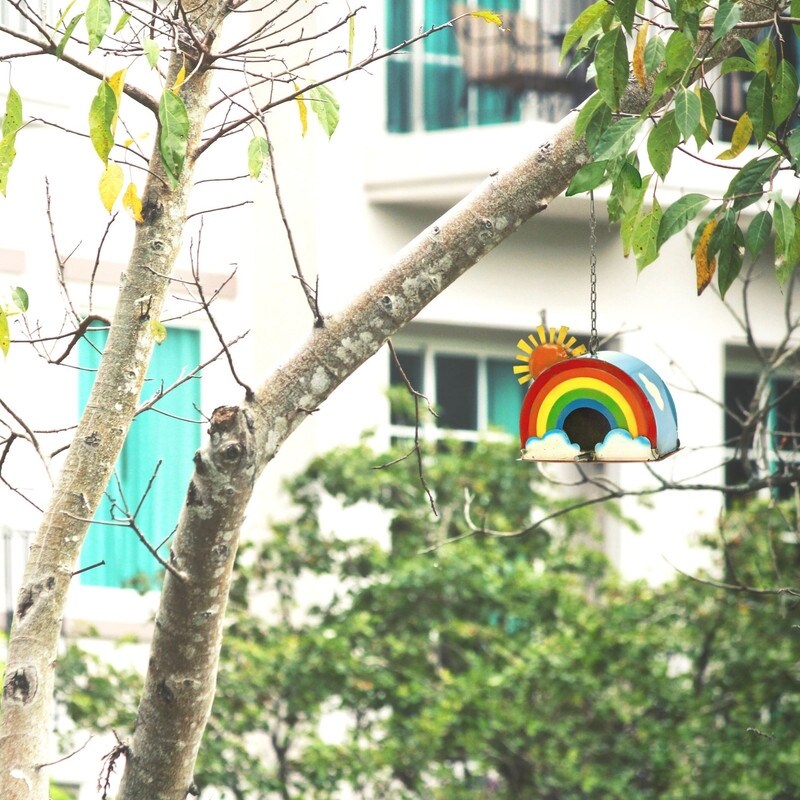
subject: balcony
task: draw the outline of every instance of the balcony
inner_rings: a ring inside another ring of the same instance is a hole
[[[479,18],[469,17],[460,20],[454,27],[467,85],[500,87],[522,94],[534,93],[557,98],[560,106],[566,106],[566,110],[576,106],[591,93],[592,89],[586,82],[586,72],[582,67],[569,73],[568,65],[560,62],[560,53],[564,29],[560,26],[546,32],[540,20],[515,12],[503,14],[504,29],[500,30]],[[455,4],[452,9],[455,14],[467,13],[470,9],[465,5]]]

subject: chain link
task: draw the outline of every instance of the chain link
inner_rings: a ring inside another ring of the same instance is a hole
[[[596,283],[597,279],[596,272],[596,246],[597,242],[596,233],[596,222],[594,198],[593,191],[590,191],[590,252],[589,256],[590,276],[590,300],[591,326],[589,342],[589,352],[591,356],[596,356],[598,344],[597,319],[597,296]]]

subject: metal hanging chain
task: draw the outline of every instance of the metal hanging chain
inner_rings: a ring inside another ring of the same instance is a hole
[[[590,252],[589,256],[590,276],[590,302],[591,324],[589,343],[589,352],[591,356],[595,356],[597,352],[598,342],[597,321],[596,260],[596,246],[597,242],[596,233],[596,221],[593,191],[590,191]]]

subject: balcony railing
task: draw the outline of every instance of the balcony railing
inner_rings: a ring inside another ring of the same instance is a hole
[[[503,16],[504,29],[500,30],[479,18],[469,17],[459,20],[454,29],[463,62],[463,69],[468,83],[475,85],[488,85],[513,89],[521,94],[532,92],[562,96],[569,106],[575,106],[588,96],[593,88],[585,82],[585,70],[581,67],[569,73],[568,64],[559,62],[563,31],[546,31],[540,21],[520,13],[506,12]],[[453,5],[455,15],[469,11],[468,6]]]

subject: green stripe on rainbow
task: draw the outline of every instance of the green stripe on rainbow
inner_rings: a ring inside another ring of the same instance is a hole
[[[655,448],[657,437],[657,428],[650,401],[636,382],[620,368],[596,358],[577,358],[564,361],[549,368],[532,384],[524,403],[521,421],[521,435],[524,443],[530,437],[541,437],[553,430],[563,429],[564,422],[569,413],[579,408],[593,408],[601,412],[608,420],[611,426],[629,432],[632,437],[645,436]]]
[[[631,425],[638,427],[633,411],[620,393],[609,390],[595,379],[576,378],[563,383],[547,397],[540,409],[539,419],[536,424],[537,436],[543,436],[548,429],[563,429],[564,422],[571,412],[581,407],[592,407],[604,414],[612,428],[620,428],[632,431]],[[539,428],[544,422],[545,428]]]

